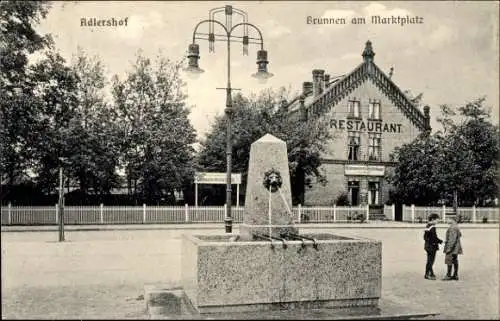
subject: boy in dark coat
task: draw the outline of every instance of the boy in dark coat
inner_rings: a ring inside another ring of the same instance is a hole
[[[462,234],[458,226],[456,216],[450,216],[448,220],[450,225],[446,233],[446,239],[444,248],[445,258],[445,263],[447,266],[447,273],[443,280],[458,280],[458,266],[459,268],[458,259],[458,255],[463,254],[462,246],[460,241]],[[452,273],[452,267],[453,269],[453,276]]]
[[[425,274],[425,279],[436,280],[436,277],[433,270],[433,266],[435,259],[436,253],[439,249],[439,245],[444,241],[438,238],[435,225],[439,219],[439,215],[434,213],[429,215],[427,224],[424,233],[424,237],[425,243],[424,248],[427,254],[427,260]]]

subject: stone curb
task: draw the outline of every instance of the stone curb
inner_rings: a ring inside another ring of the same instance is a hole
[[[378,304],[379,313],[375,314],[361,313],[355,313],[349,314],[349,308],[339,309],[306,309],[310,314],[311,319],[318,320],[396,320],[423,319],[440,315],[440,313],[431,309],[420,306],[400,298],[389,296],[382,296]],[[185,295],[182,287],[172,287],[166,284],[146,284],[144,287],[144,300],[146,313],[150,319],[158,320],[179,319],[186,319],[207,320],[218,319],[219,314],[199,315],[185,300]],[[260,311],[254,311],[241,314],[233,314],[232,317],[227,315],[227,319],[241,319],[244,315],[245,319],[255,319],[259,316],[265,315],[266,312]],[[285,310],[282,317],[263,318],[266,319],[275,319],[288,320],[290,316],[293,316],[293,310]],[[329,310],[329,314],[324,312]],[[163,300],[160,298],[164,296]]]
[[[210,230],[219,229],[224,230],[224,226],[221,222],[220,224],[155,224],[111,225],[65,225],[65,231],[98,231],[143,230]],[[298,228],[315,229],[333,228],[346,229],[363,229],[367,228],[372,229],[422,229],[425,223],[399,223],[389,222],[387,223],[339,223],[335,224],[321,223],[295,224]],[[58,226],[1,226],[1,232],[51,232],[58,231]],[[477,224],[460,224],[460,229],[499,229],[500,225],[495,223],[483,224],[479,223]],[[446,228],[448,224],[441,223],[436,225],[437,228]],[[235,224],[233,229],[238,230],[238,224]]]

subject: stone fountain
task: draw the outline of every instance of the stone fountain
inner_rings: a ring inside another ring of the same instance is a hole
[[[243,222],[239,227],[240,234],[204,235],[184,235],[182,242],[182,288],[155,285],[145,285],[146,310],[150,319],[363,319],[409,319],[439,314],[408,300],[395,297],[381,297],[382,244],[378,241],[325,233],[302,233],[294,223],[291,207],[291,195],[286,143],[271,135],[266,135],[251,145],[247,187]]]
[[[381,295],[382,245],[379,241],[347,237],[331,234],[301,234],[294,221],[291,209],[291,192],[286,143],[268,133],[251,145],[243,223],[239,227],[240,234],[210,235],[184,235],[182,247],[182,285],[185,296],[199,314],[265,311],[302,308],[376,307]]]

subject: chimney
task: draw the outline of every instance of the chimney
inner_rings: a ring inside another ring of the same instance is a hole
[[[324,86],[323,86],[325,90],[327,88],[330,81],[330,76],[329,74],[325,74],[324,77]]]
[[[324,70],[319,69],[315,69],[312,71],[313,79],[313,95],[314,97],[318,96],[323,92],[324,86],[324,79],[323,81]]]
[[[303,82],[302,93],[302,95],[306,96],[310,94],[313,90],[313,83],[311,82]]]
[[[299,116],[301,121],[307,121],[307,111],[305,107],[305,96],[303,95],[301,95],[299,99],[299,111],[300,115]]]
[[[430,115],[429,110],[430,112],[430,107],[427,105],[425,105],[423,109],[424,111],[425,130],[425,131],[427,135],[429,135],[432,129],[430,125]]]

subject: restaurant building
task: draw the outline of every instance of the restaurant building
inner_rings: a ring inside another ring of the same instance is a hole
[[[322,156],[322,164],[320,169],[326,177],[328,182],[325,186],[314,182],[312,188],[306,188],[304,205],[331,206],[342,193],[346,193],[351,205],[369,204],[375,211],[388,200],[390,187],[384,178],[394,167],[395,163],[390,161],[390,154],[397,147],[412,141],[420,134],[431,130],[430,125],[429,107],[425,106],[422,111],[403,92],[391,79],[391,75],[386,75],[374,62],[375,54],[372,47],[372,43],[368,41],[362,53],[362,62],[349,73],[333,79],[321,69],[312,70],[312,82],[308,81],[303,83],[302,93],[286,105],[292,117],[301,117],[305,120],[310,117],[326,117],[333,137],[329,142],[325,152]]]

